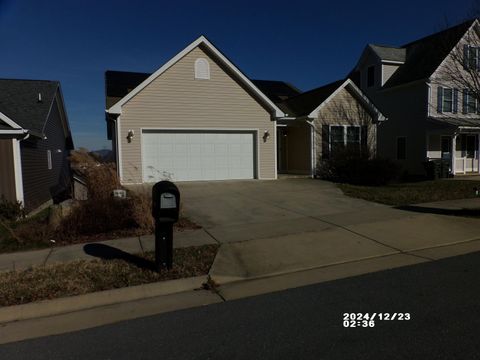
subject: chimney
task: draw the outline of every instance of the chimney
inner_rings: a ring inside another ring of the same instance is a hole
[[[37,102],[40,103],[42,103],[42,94],[40,93],[38,93],[38,98]]]

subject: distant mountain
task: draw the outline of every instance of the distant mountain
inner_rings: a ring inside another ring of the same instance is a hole
[[[98,156],[105,162],[111,162],[115,161],[115,157],[112,150],[108,149],[100,149],[102,150],[98,150],[92,151],[90,152]]]

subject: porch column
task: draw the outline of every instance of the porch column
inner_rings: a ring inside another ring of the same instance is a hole
[[[477,134],[477,147],[476,154],[478,163],[478,167],[477,170],[480,175],[480,134]]]
[[[455,161],[456,155],[456,142],[457,134],[454,134],[452,137],[452,147],[451,158],[452,170],[452,174],[455,175],[456,171],[456,165]]]

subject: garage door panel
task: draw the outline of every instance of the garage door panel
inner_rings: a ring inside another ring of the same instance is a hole
[[[142,133],[143,152],[142,156],[143,160],[144,181],[153,182],[168,178],[176,181],[199,180],[249,179],[254,177],[255,157],[253,133],[217,132],[149,132]]]

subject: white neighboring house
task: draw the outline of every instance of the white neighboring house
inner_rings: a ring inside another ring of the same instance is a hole
[[[479,154],[480,134],[480,121],[478,100],[475,96],[471,96],[470,89],[464,88],[450,78],[449,72],[453,64],[459,63],[458,72],[466,71],[468,66],[473,66],[476,71],[480,69],[479,54],[479,21],[474,19],[399,47],[372,45],[367,46],[350,76],[390,120],[378,129],[378,155],[398,160],[409,174],[416,175],[424,174],[424,161],[436,159],[446,159],[450,165],[449,171],[454,175],[480,173],[480,158]]]

